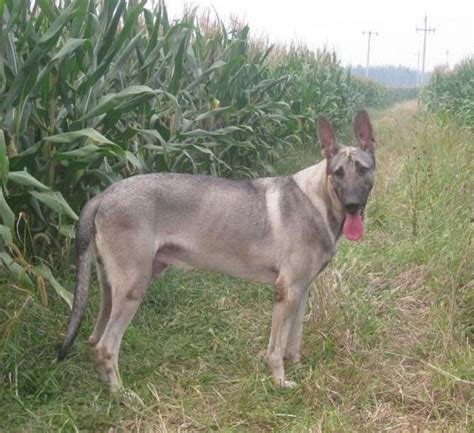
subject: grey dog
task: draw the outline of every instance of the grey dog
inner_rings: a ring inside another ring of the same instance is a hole
[[[344,146],[337,143],[332,126],[324,116],[318,119],[318,134],[324,157],[322,161],[290,176],[234,181],[216,177],[180,174],[149,174],[132,177],[112,185],[104,192],[91,199],[82,210],[76,231],[76,249],[77,259],[75,297],[67,334],[58,355],[59,361],[66,356],[77,334],[85,310],[91,269],[91,259],[94,254],[101,290],[101,304],[98,318],[89,341],[94,350],[96,364],[103,379],[115,391],[122,387],[118,369],[118,358],[122,337],[140,304],[153,276],[159,276],[168,266],[205,269],[274,285],[274,301],[271,333],[266,358],[277,386],[292,387],[295,383],[285,379],[284,360],[293,363],[299,362],[305,304],[311,282],[325,267],[334,255],[341,233],[350,240],[359,240],[363,231],[363,212],[373,184],[375,164],[373,131],[367,112],[363,110],[357,113],[354,123],[357,146]]]

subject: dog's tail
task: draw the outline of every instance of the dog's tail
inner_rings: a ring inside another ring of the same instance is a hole
[[[100,203],[100,197],[96,196],[85,205],[81,212],[76,228],[76,281],[73,305],[67,332],[61,347],[57,355],[57,360],[60,361],[66,357],[78,333],[85,310],[87,302],[88,289],[91,271],[91,260],[93,249],[93,242],[95,234],[94,222],[98,207]]]

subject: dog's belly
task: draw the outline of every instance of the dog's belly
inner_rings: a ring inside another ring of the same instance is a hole
[[[241,277],[253,281],[262,283],[273,284],[278,276],[278,271],[275,267],[260,260],[249,261],[245,260],[245,261],[238,257],[220,256],[211,256],[207,258],[200,257],[196,257],[196,268],[205,269],[237,277]]]
[[[251,253],[241,254],[243,251],[233,251],[228,248],[215,248],[211,250],[207,248],[197,248],[195,245],[191,246],[187,246],[177,243],[167,243],[160,247],[155,255],[153,268],[161,271],[165,266],[174,266],[185,270],[198,269],[211,270],[219,273],[247,279],[253,281],[263,283],[273,284],[278,276],[278,270],[272,263],[272,258],[264,253],[260,254]]]

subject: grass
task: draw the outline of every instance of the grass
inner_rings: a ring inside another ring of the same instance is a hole
[[[200,271],[186,273],[172,270],[153,284],[125,337],[121,355],[121,374],[126,385],[140,399],[118,401],[110,397],[106,388],[98,383],[85,341],[97,312],[97,284],[92,286],[89,312],[71,356],[61,365],[54,362],[55,349],[65,330],[68,312],[62,302],[50,292],[48,309],[40,305],[39,296],[11,286],[3,286],[0,304],[2,343],[0,356],[4,386],[0,388],[0,427],[7,431],[209,431],[368,432],[393,431],[472,432],[473,351],[469,341],[473,330],[472,266],[469,260],[472,249],[468,188],[470,176],[467,154],[473,140],[472,133],[451,123],[440,126],[434,118],[416,112],[414,104],[406,103],[373,115],[379,144],[376,186],[367,210],[365,242],[350,244],[342,240],[338,256],[313,286],[307,312],[301,368],[289,369],[289,378],[300,383],[294,390],[275,389],[261,354],[266,347],[270,329],[272,294],[268,287]],[[313,162],[320,154],[310,145],[290,151],[275,167],[279,173],[290,173]]]

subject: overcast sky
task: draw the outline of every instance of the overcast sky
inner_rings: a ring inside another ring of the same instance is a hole
[[[242,17],[250,26],[252,34],[256,36],[266,35],[271,42],[277,41],[286,42],[297,41],[306,43],[311,48],[321,47],[325,45],[336,50],[345,65],[366,64],[367,37],[362,34],[363,29],[379,32],[379,36],[372,36],[370,60],[370,65],[399,64],[417,69],[417,52],[422,52],[423,40],[423,32],[417,33],[414,28],[424,26],[424,15],[426,10],[428,17],[428,27],[434,27],[436,31],[427,35],[426,71],[431,70],[435,65],[444,64],[449,60],[450,67],[468,55],[474,55],[474,1],[462,0],[390,0],[354,0],[350,1],[324,0],[198,0],[191,1],[178,0],[166,0],[170,16],[181,16],[184,5],[199,5],[201,11],[212,5],[224,21],[231,15]]]

